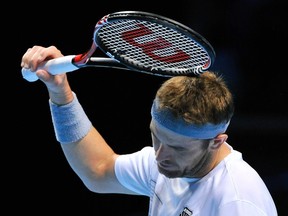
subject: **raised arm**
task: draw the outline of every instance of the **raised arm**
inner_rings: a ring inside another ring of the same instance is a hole
[[[38,77],[46,86],[48,90],[50,99],[49,100],[53,123],[57,140],[60,142],[64,153],[71,167],[80,178],[89,190],[100,193],[121,193],[132,194],[132,192],[123,187],[116,178],[114,171],[114,167],[115,161],[118,156],[110,147],[103,138],[93,126],[84,111],[77,98],[77,95],[71,90],[66,73],[53,76],[44,70],[37,69],[42,62],[51,59],[63,56],[61,52],[54,46],[47,47],[35,46],[28,49],[22,58],[21,67],[29,69],[34,72]]]

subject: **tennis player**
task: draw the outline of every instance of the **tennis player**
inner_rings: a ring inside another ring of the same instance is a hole
[[[35,69],[45,60],[64,56],[55,46],[46,47],[34,46],[25,53],[22,58],[21,66],[36,72],[37,76],[47,87],[49,94],[49,101],[56,138],[61,145],[65,156],[71,167],[90,191],[97,193],[111,193],[137,195],[142,195],[150,198],[149,209],[149,216],[274,216],[278,216],[275,204],[265,184],[257,172],[248,163],[243,160],[241,153],[228,144],[226,131],[234,112],[233,98],[222,77],[211,71],[208,71],[197,77],[179,76],[167,79],[161,86],[157,92],[151,110],[151,121],[150,125],[152,141],[152,146],[148,145],[131,154],[119,155],[113,151],[86,115],[77,98],[77,94],[71,90],[66,73],[54,76],[43,70]],[[126,107],[133,110],[133,103]]]

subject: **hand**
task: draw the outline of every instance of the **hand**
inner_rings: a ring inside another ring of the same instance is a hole
[[[54,46],[45,47],[39,46],[34,46],[28,49],[24,55],[22,56],[21,67],[28,69],[33,72],[35,72],[37,76],[46,86],[49,92],[50,97],[53,102],[59,105],[69,103],[73,98],[73,96],[68,82],[66,73],[62,73],[57,75],[51,75],[48,71],[41,69],[37,68],[45,61],[63,56],[60,50],[59,50]]]

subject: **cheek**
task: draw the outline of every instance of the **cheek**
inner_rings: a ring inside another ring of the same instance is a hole
[[[196,162],[203,156],[204,152],[204,151],[197,149],[189,149],[191,150],[186,150],[176,151],[175,150],[174,155],[179,163],[192,164]]]
[[[174,157],[177,163],[180,164],[190,164],[194,162],[195,160],[195,155],[193,153],[186,151],[177,151],[175,152],[174,153]]]
[[[190,152],[189,155],[183,156],[183,158],[186,158],[185,161],[186,164],[190,164],[193,167],[200,162],[204,160],[205,160],[205,157],[206,159],[208,154],[207,150],[203,151],[204,150],[200,151],[202,150],[198,150],[194,152]]]

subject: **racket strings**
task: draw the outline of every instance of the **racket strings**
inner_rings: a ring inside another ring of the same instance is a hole
[[[121,20],[105,24],[97,33],[97,36],[100,40],[103,46],[110,52],[109,55],[115,56],[115,58],[144,69],[165,71],[166,72],[185,74],[191,72],[200,74],[203,70],[203,66],[207,66],[210,58],[205,49],[191,38],[180,32],[157,23],[140,20]]]

